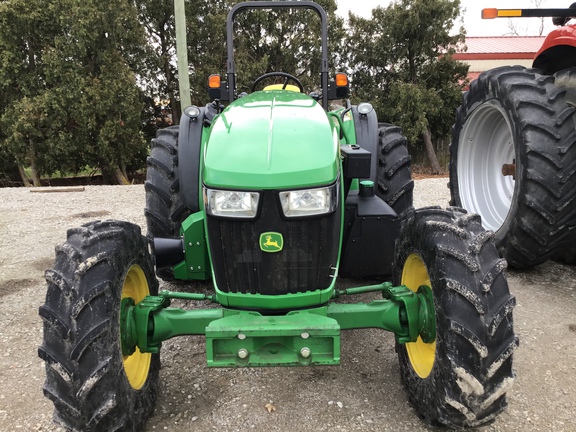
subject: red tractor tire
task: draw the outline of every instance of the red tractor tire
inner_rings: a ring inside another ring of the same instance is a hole
[[[450,152],[450,180],[451,204],[481,215],[484,227],[495,232],[495,239],[499,252],[514,268],[527,268],[541,263],[552,257],[570,236],[570,225],[576,218],[576,176],[575,172],[576,154],[576,109],[567,105],[565,92],[557,87],[553,76],[540,75],[539,71],[518,66],[506,66],[482,73],[477,80],[473,81],[458,110]]]
[[[562,70],[555,74],[555,84],[560,88],[566,90],[566,101],[571,107],[576,107],[576,68],[572,68],[568,69]],[[559,247],[553,256],[554,260],[572,265],[576,264],[576,217],[570,222],[570,228],[572,232],[565,244]],[[571,175],[576,178],[576,169],[573,168],[576,166],[576,155],[572,152],[573,157],[572,162],[573,169]],[[573,200],[572,205],[576,205],[576,200]]]

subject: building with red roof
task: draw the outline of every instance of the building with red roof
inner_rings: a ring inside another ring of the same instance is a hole
[[[533,59],[544,42],[545,36],[496,36],[494,37],[467,37],[465,42],[467,47],[465,52],[454,54],[453,58],[466,63],[470,65],[468,76],[469,81],[476,79],[481,72],[501,66],[514,65],[520,65],[531,68]]]

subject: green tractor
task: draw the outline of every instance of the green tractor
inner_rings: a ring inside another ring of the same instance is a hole
[[[96,221],[68,231],[67,241],[56,249],[55,265],[46,272],[47,297],[39,312],[44,320],[44,338],[38,354],[46,363],[45,395],[55,404],[54,420],[67,429],[87,431],[140,431],[155,408],[162,342],[180,335],[204,335],[209,367],[339,365],[342,329],[377,328],[394,333],[402,378],[417,413],[429,423],[454,427],[475,426],[490,422],[506,407],[506,393],[513,383],[512,354],[518,342],[513,330],[514,297],[510,295],[505,275],[506,262],[497,255],[493,233],[483,230],[479,216],[457,208],[432,207],[414,210],[407,143],[395,126],[379,124],[371,104],[364,103],[328,110],[329,100],[347,100],[348,82],[343,74],[329,79],[326,12],[313,1],[259,1],[236,4],[228,14],[228,61],[226,82],[210,78],[213,101],[205,107],[187,106],[178,127],[161,130],[152,145],[146,187],[147,240],[137,225],[120,221]],[[298,78],[280,71],[257,78],[250,94],[237,96],[233,43],[234,16],[245,9],[304,8],[318,13],[322,30],[321,93],[306,95]],[[209,293],[159,291],[157,277],[182,281],[212,281],[214,289]],[[337,288],[337,276],[378,279],[376,284],[345,289]],[[336,298],[372,292],[382,296],[369,303],[338,303]],[[215,303],[218,307],[173,308],[170,303],[173,299]],[[280,77],[282,82],[257,90],[262,80]]]

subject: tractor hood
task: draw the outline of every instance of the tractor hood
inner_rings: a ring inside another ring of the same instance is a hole
[[[295,188],[329,184],[338,177],[339,148],[337,136],[325,111],[315,100],[303,94],[287,91],[260,91],[239,99],[227,107],[214,121],[205,149],[203,177],[205,184],[209,187],[239,189],[272,189]]]

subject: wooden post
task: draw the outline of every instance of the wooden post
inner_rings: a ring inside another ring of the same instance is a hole
[[[175,21],[176,37],[176,44],[178,68],[179,89],[181,106],[181,112],[186,107],[192,104],[191,103],[189,73],[187,50],[186,23],[184,0],[174,0]]]

